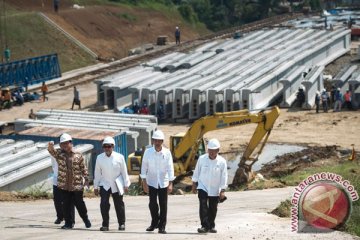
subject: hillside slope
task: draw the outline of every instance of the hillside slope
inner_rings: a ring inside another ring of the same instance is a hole
[[[64,29],[79,40],[93,51],[98,54],[101,59],[118,59],[127,56],[129,49],[140,46],[146,43],[155,43],[158,35],[167,35],[170,42],[174,41],[174,32],[175,26],[179,26],[182,31],[182,41],[184,41],[196,38],[203,34],[208,32],[203,25],[196,26],[192,26],[184,22],[176,9],[166,8],[163,6],[156,6],[156,8],[136,6],[137,7],[111,3],[105,0],[91,1],[75,1],[86,3],[85,7],[77,10],[72,7],[74,1],[68,0],[62,0],[59,12],[55,14],[52,4],[52,0],[7,0],[8,3],[18,11],[40,11],[44,13]]]

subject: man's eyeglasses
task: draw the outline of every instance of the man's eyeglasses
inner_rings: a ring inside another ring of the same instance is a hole
[[[71,141],[65,141],[67,142],[63,142],[63,144],[69,144],[73,142]]]
[[[112,148],[112,145],[103,145],[103,148]]]

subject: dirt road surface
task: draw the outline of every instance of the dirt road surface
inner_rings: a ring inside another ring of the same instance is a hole
[[[277,206],[279,202],[287,198],[291,195],[293,188],[284,188],[258,191],[232,192],[227,192],[228,200],[220,205],[216,221],[217,234],[210,233],[201,235],[196,231],[200,224],[198,214],[198,200],[195,194],[169,196],[168,211],[167,235],[161,235],[156,232],[152,233],[144,232],[150,221],[150,214],[148,208],[148,200],[146,196],[138,197],[126,196],[124,200],[126,205],[126,213],[127,219],[125,232],[118,232],[115,213],[113,206],[110,211],[110,232],[99,232],[102,222],[99,206],[99,198],[85,199],[88,209],[89,218],[92,222],[92,228],[87,230],[77,214],[75,230],[61,230],[58,225],[54,225],[55,214],[52,200],[43,200],[31,202],[0,202],[0,239],[97,239],[182,239],[286,239],[360,239],[345,233],[337,232],[318,234],[312,233],[300,234],[291,232],[290,218],[282,219],[267,213]]]

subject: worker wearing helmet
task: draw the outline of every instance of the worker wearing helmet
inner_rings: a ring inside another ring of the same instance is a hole
[[[173,159],[170,150],[163,146],[164,134],[161,130],[157,130],[152,134],[153,147],[146,149],[143,156],[141,170],[141,177],[143,181],[143,188],[145,192],[149,194],[149,207],[152,219],[151,224],[145,231],[154,231],[157,227],[159,233],[166,234],[167,209],[168,193],[171,193],[173,188],[172,181],[175,179],[174,174]],[[159,201],[159,205],[157,201],[157,197]]]
[[[109,214],[110,206],[109,201],[110,195],[112,196],[119,225],[118,230],[123,231],[125,230],[125,206],[123,200],[123,196],[124,192],[127,192],[130,185],[130,180],[127,172],[127,168],[124,157],[123,155],[114,151],[115,142],[112,137],[109,136],[104,139],[102,146],[104,151],[105,152],[97,156],[94,177],[94,189],[95,195],[100,195],[101,199],[100,206],[101,213],[103,220],[100,231],[109,231]]]
[[[58,187],[63,198],[63,202],[65,223],[62,227],[62,229],[71,229],[74,225],[71,214],[71,210],[72,202],[76,207],[78,212],[85,224],[86,228],[91,228],[91,223],[88,218],[87,209],[83,198],[84,182],[87,187],[89,186],[87,167],[86,169],[85,161],[82,154],[73,150],[72,138],[68,133],[63,133],[60,137],[60,149],[54,149],[54,142],[49,142],[48,147],[49,152],[55,159],[58,164]]]
[[[175,35],[176,45],[180,44],[180,30],[178,26],[176,26],[175,31]]]
[[[326,90],[327,89],[323,89],[321,95],[322,106],[324,111],[324,112],[328,112],[329,96]]]
[[[227,186],[227,179],[228,177],[226,160],[219,155],[220,144],[217,139],[211,139],[208,143],[208,153],[199,157],[192,178],[193,183],[192,188],[193,193],[198,193],[199,203],[199,210],[201,223],[201,227],[196,230],[200,233],[216,233],[215,224],[218,203],[223,201],[226,199],[225,194],[225,190]]]
[[[343,101],[343,96],[341,92],[341,89],[339,88],[338,87],[335,93],[335,102],[333,111],[336,112],[341,111],[341,109]]]

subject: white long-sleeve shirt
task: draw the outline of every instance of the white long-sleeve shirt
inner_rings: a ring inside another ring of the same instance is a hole
[[[169,181],[173,181],[175,179],[174,174],[173,159],[170,150],[164,147],[162,147],[161,151],[157,152],[154,147],[146,149],[143,156],[140,176],[142,179],[146,179],[147,184],[157,189],[159,188],[165,188],[169,186]]]
[[[52,156],[51,158],[52,167],[53,173],[53,185],[56,186],[57,186],[58,180],[57,182],[58,174],[58,164],[54,158]]]
[[[212,160],[209,158],[208,154],[203,154],[205,155],[200,156],[198,160],[193,174],[192,181],[198,183],[197,189],[201,189],[208,193],[208,196],[219,196],[220,191],[227,188],[227,179],[228,177],[226,160],[222,156],[217,155],[216,159]]]
[[[119,192],[119,190],[116,184],[116,180],[118,177],[124,187],[129,187],[131,183],[127,171],[127,167],[123,155],[113,151],[109,158],[105,153],[103,153],[97,156],[94,177],[94,188],[96,189],[101,186],[106,190],[108,190],[111,188],[112,193]]]

